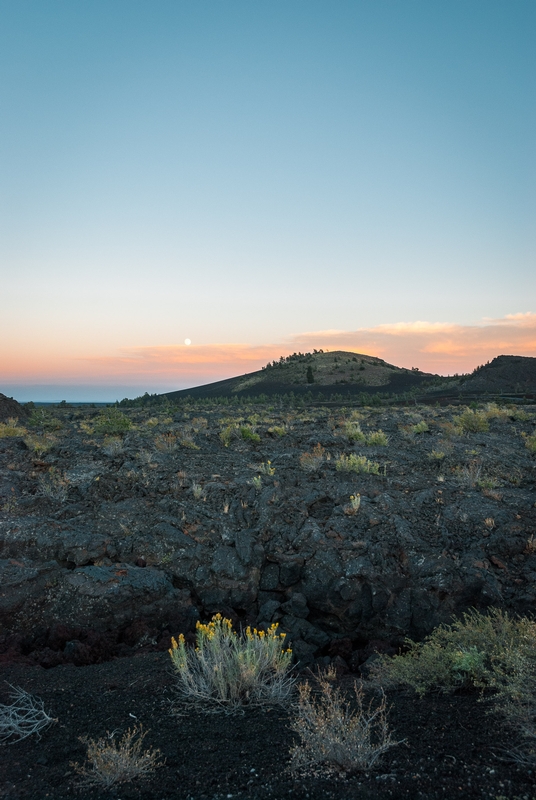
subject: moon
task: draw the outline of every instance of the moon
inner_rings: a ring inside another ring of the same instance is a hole
[[[184,341],[184,344],[188,346],[191,345],[191,340],[188,338],[187,337]]]

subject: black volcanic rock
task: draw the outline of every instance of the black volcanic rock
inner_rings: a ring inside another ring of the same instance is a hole
[[[22,420],[28,416],[28,411],[15,400],[12,398],[0,393],[0,422],[4,422],[10,418]]]
[[[54,409],[60,427],[45,442],[47,449],[38,456],[15,437],[0,440],[0,655],[10,659],[23,633],[21,655],[48,666],[67,661],[86,663],[125,652],[139,634],[144,647],[165,647],[170,634],[192,631],[198,618],[205,619],[218,611],[243,624],[279,622],[292,639],[294,651],[304,663],[319,657],[342,657],[332,641],[350,639],[357,654],[372,638],[397,643],[406,635],[421,637],[465,608],[497,605],[525,613],[536,605],[536,555],[532,541],[536,525],[535,461],[532,448],[536,419],[534,408],[488,408],[485,431],[464,433],[459,422],[463,409],[450,407],[301,409],[242,404],[238,407],[194,408],[190,405],[127,411],[133,428],[112,442],[93,428],[96,411]],[[344,471],[340,456],[363,458],[376,467],[370,472]],[[244,422],[255,429],[259,442],[241,438]],[[368,435],[382,430],[384,446],[365,443]],[[351,440],[358,422],[365,441]],[[353,508],[349,498],[360,495],[360,504]],[[83,631],[95,631],[92,643]]]

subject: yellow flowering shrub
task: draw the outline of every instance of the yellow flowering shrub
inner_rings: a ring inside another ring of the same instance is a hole
[[[266,631],[248,627],[241,635],[232,630],[232,622],[217,613],[208,624],[197,622],[196,648],[188,648],[182,634],[176,639],[172,637],[172,646],[169,652],[177,675],[179,692],[183,700],[202,705],[211,710],[236,710],[245,705],[282,704],[289,698],[295,681],[289,674],[292,658],[291,649],[285,647],[286,634],[277,632],[278,624],[274,624]]]

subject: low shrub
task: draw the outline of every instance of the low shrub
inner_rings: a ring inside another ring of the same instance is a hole
[[[488,420],[495,419],[504,422],[508,421],[510,419],[512,412],[507,409],[508,408],[500,407],[495,403],[488,403],[485,407],[484,414]]]
[[[79,740],[87,745],[87,764],[81,766],[76,763],[71,763],[77,773],[82,779],[81,784],[85,786],[100,786],[109,788],[118,783],[128,782],[140,776],[149,774],[165,762],[159,761],[160,750],[149,750],[142,751],[143,740],[147,734],[142,729],[140,725],[127,731],[118,742],[114,741],[114,733],[97,740],[83,738]]]
[[[369,446],[388,446],[388,438],[386,434],[380,429],[369,433],[366,437],[366,444]]]
[[[182,700],[201,706],[206,710],[235,712],[245,705],[282,704],[288,700],[295,682],[289,675],[292,657],[291,649],[284,647],[285,634],[277,632],[277,624],[272,625],[266,632],[248,627],[242,636],[233,631],[231,621],[217,613],[208,624],[197,623],[197,647],[187,648],[183,634],[178,639],[172,638],[172,647],[169,651],[178,679],[178,690]]]
[[[319,696],[315,698],[311,685],[307,682],[299,686],[298,707],[289,727],[300,736],[301,742],[291,749],[291,770],[302,770],[319,767],[329,771],[348,773],[372,769],[388,749],[400,743],[392,738],[388,728],[386,700],[384,693],[375,708],[372,701],[365,707],[363,687],[354,683],[355,709],[344,696],[339,688],[335,688],[327,678],[319,678]]]
[[[365,435],[361,429],[359,421],[350,421],[345,424],[344,431],[345,429],[345,434],[351,443],[359,442],[364,443],[366,439]]]
[[[351,443],[360,443],[369,446],[388,446],[388,436],[381,430],[373,431],[369,433],[365,434],[361,429],[359,421],[347,421],[344,427],[345,434]]]
[[[371,461],[362,455],[360,456],[353,454],[347,456],[343,454],[336,459],[336,470],[341,471],[354,472],[359,474],[363,473],[368,474],[374,474],[378,475],[380,467],[379,463]]]
[[[63,476],[56,471],[52,466],[44,475],[40,476],[38,483],[39,489],[39,493],[43,496],[55,501],[62,503],[66,501],[68,495],[69,481]]]
[[[429,453],[428,454],[428,458],[429,460],[438,462],[443,460],[446,456],[446,453],[443,451],[434,449]]]
[[[526,617],[512,618],[506,612],[495,608],[485,614],[475,611],[464,614],[462,618],[451,625],[441,625],[420,644],[407,639],[408,653],[391,658],[383,656],[372,666],[371,677],[383,685],[408,684],[420,695],[433,690],[448,692],[464,686],[491,689],[493,694],[485,699],[491,702],[493,710],[522,740],[508,752],[515,760],[527,766],[536,767],[536,621]]]
[[[125,433],[132,428],[132,422],[125,414],[113,406],[102,411],[95,420],[92,425],[93,432],[99,435],[120,435]]]
[[[155,447],[158,451],[163,452],[172,452],[177,449],[178,444],[176,435],[169,431],[161,434],[155,437]]]
[[[220,432],[219,437],[221,442],[225,448],[229,446],[233,436],[235,428],[231,423],[223,428]]]
[[[51,433],[45,433],[43,434],[29,434],[24,438],[24,442],[30,451],[34,453],[38,458],[51,449],[56,442],[56,438]]]
[[[463,413],[453,419],[455,427],[462,433],[468,433],[487,432],[489,429],[489,422],[486,413],[467,408]]]
[[[13,743],[34,734],[38,734],[52,723],[57,721],[44,711],[44,702],[34,697],[20,688],[12,686],[11,698],[12,704],[0,704],[0,743],[8,742]]]
[[[416,424],[411,427],[411,432],[416,435],[418,435],[429,431],[429,427],[426,421],[422,420]]]
[[[206,492],[200,484],[193,482],[191,488],[194,499],[198,500],[203,498],[206,496]]]
[[[261,438],[251,427],[247,426],[241,426],[239,430],[240,435],[243,440],[254,444],[258,444],[261,442]]]
[[[528,435],[524,436],[525,442],[525,446],[531,454],[536,454],[536,433],[529,436]]]
[[[110,457],[114,457],[124,452],[124,445],[123,440],[119,437],[115,436],[105,437],[103,448],[103,452]]]
[[[312,452],[306,452],[300,455],[299,461],[301,469],[307,472],[314,472],[319,470],[324,460],[325,449],[318,443],[314,447]]]
[[[272,435],[277,437],[280,438],[286,435],[287,432],[285,428],[281,426],[275,426],[275,425],[268,428],[268,433],[272,434]]]
[[[497,668],[501,675],[504,669],[500,666],[509,652],[522,650],[530,642],[532,648],[536,647],[536,623],[526,618],[515,619],[496,607],[485,614],[475,611],[468,612],[450,625],[441,625],[420,643],[406,638],[407,653],[393,657],[383,656],[372,666],[371,675],[382,685],[405,684],[410,686],[420,695],[433,690],[448,692],[464,686],[473,686],[477,687],[494,686],[497,681]]]
[[[195,450],[199,450],[201,448],[196,443],[194,437],[194,431],[192,427],[188,426],[185,426],[179,430],[177,434],[177,439],[180,445],[187,448]]]
[[[61,420],[52,416],[49,411],[41,408],[38,408],[33,410],[27,422],[27,425],[32,428],[37,428],[46,431],[52,431],[59,430],[62,426]]]

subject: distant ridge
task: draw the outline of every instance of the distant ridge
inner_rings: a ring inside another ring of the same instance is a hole
[[[377,357],[353,352],[341,351],[324,352],[320,350],[312,353],[296,353],[272,362],[258,371],[196,387],[167,393],[161,396],[173,401],[186,398],[205,399],[220,397],[251,397],[293,394],[298,396],[310,393],[319,398],[350,397],[362,394],[402,395],[408,392],[430,400],[454,398],[469,395],[479,396],[496,395],[536,397],[536,357],[501,355],[484,365],[477,367],[472,373],[447,377],[425,373],[414,367],[410,369],[397,367]]]
[[[501,392],[524,393],[536,394],[536,357],[531,357],[508,355],[501,355],[484,365],[476,368],[470,376],[464,380],[460,389],[461,393],[474,392],[487,392],[496,393]]]

